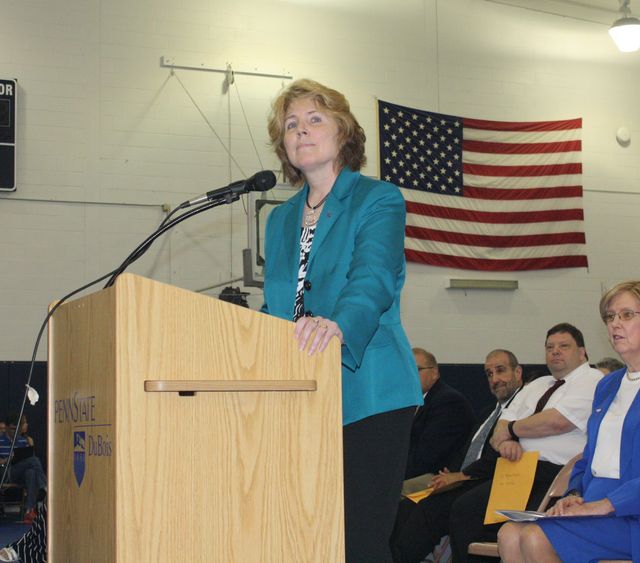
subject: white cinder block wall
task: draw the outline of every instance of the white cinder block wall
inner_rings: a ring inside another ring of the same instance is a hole
[[[27,1],[0,0],[3,28],[0,38],[0,77],[19,79],[18,140],[18,191],[0,195],[0,360],[27,360],[48,302],[114,268],[163,218],[162,204],[174,205],[193,196],[277,164],[267,145],[266,122],[270,102],[286,80],[238,75],[227,91],[224,74],[189,70],[171,71],[159,63],[162,56],[224,68],[228,61],[236,71],[290,72],[294,77],[312,77],[345,92],[369,137],[367,174],[377,175],[375,97],[414,107],[479,118],[511,120],[539,120],[583,117],[584,188],[589,269],[486,274],[410,265],[403,303],[404,322],[413,343],[430,348],[442,362],[480,363],[490,348],[509,347],[525,362],[542,362],[544,331],[558,321],[571,321],[584,330],[592,360],[610,352],[596,309],[602,287],[639,275],[640,107],[636,100],[640,82],[640,54],[619,54],[606,35],[606,22],[615,20],[616,0],[611,0],[610,11],[586,10],[557,1],[519,2],[520,7],[482,0],[266,0],[253,2],[242,0],[85,0]],[[246,217],[241,202],[211,211],[182,224],[162,239],[132,271],[194,290],[225,282],[242,276],[241,250],[246,246]],[[519,279],[517,292],[460,292],[444,289],[451,277]],[[623,124],[631,129],[631,146],[617,145],[614,131]],[[535,11],[531,7],[570,11],[571,18]],[[255,309],[261,304],[260,292],[252,288],[249,302]],[[213,131],[223,139],[238,164],[232,163]]]

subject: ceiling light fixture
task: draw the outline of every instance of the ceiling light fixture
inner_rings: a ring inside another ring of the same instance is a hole
[[[640,19],[632,16],[629,7],[630,0],[620,0],[620,10],[622,17],[616,20],[609,29],[609,33],[618,48],[621,52],[633,52],[640,49]]]

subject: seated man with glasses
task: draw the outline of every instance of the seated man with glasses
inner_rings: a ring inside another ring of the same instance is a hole
[[[405,479],[429,473],[434,473],[443,468],[449,466],[451,460],[463,446],[475,420],[471,404],[464,396],[441,380],[436,359],[432,353],[420,348],[414,348],[413,351],[423,391],[424,405],[416,410],[412,427]]]

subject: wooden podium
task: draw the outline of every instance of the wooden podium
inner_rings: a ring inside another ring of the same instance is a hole
[[[110,288],[62,305],[53,315],[49,328],[49,563],[238,562],[265,563],[344,562],[340,346],[335,339],[324,353],[311,357],[297,349],[292,323],[214,299],[126,273]]]

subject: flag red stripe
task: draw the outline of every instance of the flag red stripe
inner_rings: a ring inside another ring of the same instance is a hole
[[[553,131],[580,129],[582,125],[582,118],[559,121],[527,122],[507,122],[464,118],[463,123],[465,128],[480,129],[498,131],[513,131],[530,132]]]
[[[463,163],[463,173],[470,174],[484,176],[515,177],[546,176],[572,174],[582,174],[582,163],[577,163],[555,164],[556,165],[505,166],[487,165]]]
[[[423,252],[409,249],[404,249],[407,260],[435,266],[486,271],[509,271],[565,268],[588,267],[587,257],[583,255],[539,258],[532,258],[497,260],[472,258]]]
[[[583,209],[552,210],[521,212],[496,212],[476,211],[453,208],[447,208],[428,204],[406,201],[407,212],[427,216],[443,218],[453,220],[495,224],[508,224],[565,221],[583,221]]]
[[[541,246],[568,244],[585,244],[585,233],[577,232],[515,236],[502,236],[478,235],[440,230],[406,225],[406,235],[412,238],[460,245],[501,248]]]
[[[542,188],[516,189],[499,189],[488,187],[482,187],[464,186],[464,196],[470,198],[492,200],[524,200],[549,199],[575,197],[582,197],[582,186],[573,186]]]
[[[549,153],[572,152],[577,152],[581,151],[581,140],[576,140],[559,142],[537,143],[510,143],[490,142],[474,140],[463,140],[463,150],[473,152],[499,154],[534,154]]]

